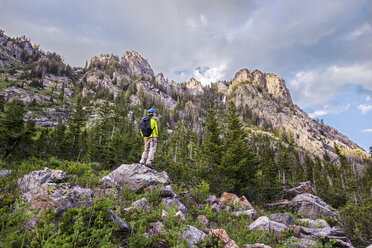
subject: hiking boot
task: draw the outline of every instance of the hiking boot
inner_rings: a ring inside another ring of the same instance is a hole
[[[145,166],[151,169],[154,169],[151,164],[145,164]]]

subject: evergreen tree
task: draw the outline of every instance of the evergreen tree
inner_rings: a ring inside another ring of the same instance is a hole
[[[220,138],[221,132],[220,125],[217,119],[215,110],[209,108],[208,112],[205,127],[205,133],[202,146],[201,148],[202,152],[202,156],[200,158],[203,169],[202,168],[202,173],[203,177],[207,180],[212,190],[216,189],[220,181],[215,178],[218,168],[221,164],[222,150],[222,141]]]
[[[219,168],[220,174],[225,177],[222,181],[222,186],[226,188],[223,190],[232,190],[237,193],[241,193],[243,191],[249,191],[249,189],[254,183],[255,175],[257,168],[258,162],[256,154],[254,154],[252,149],[246,146],[245,141],[246,136],[238,116],[234,102],[230,101],[226,118],[227,126],[227,132],[224,147],[224,151]]]
[[[80,152],[81,146],[79,146],[80,134],[81,136],[82,129],[85,125],[86,119],[85,112],[83,109],[81,96],[77,97],[77,102],[75,106],[74,112],[71,117],[69,121],[69,130],[71,137],[71,151],[70,149],[71,158],[76,159],[78,155]]]
[[[13,152],[16,157],[16,151],[21,143],[24,134],[25,128],[25,124],[23,119],[25,112],[25,108],[24,104],[15,100],[9,104],[8,109],[5,114],[4,118],[1,119],[0,136],[0,145],[2,153],[6,160]],[[22,155],[21,153],[17,155]]]

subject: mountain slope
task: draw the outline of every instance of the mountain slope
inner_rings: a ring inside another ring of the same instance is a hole
[[[65,64],[59,55],[52,53],[46,53],[34,46],[25,38],[11,39],[1,32],[0,37],[0,50],[2,51],[0,59],[0,68],[3,68],[1,88],[0,94],[4,96],[4,101],[9,102],[16,98],[30,107],[25,119],[34,119],[37,125],[44,126],[56,126],[59,121],[67,122],[71,113],[77,94],[98,104],[100,99],[105,99],[112,102],[122,98],[133,106],[138,105],[142,107],[147,104],[158,102],[171,111],[178,112],[182,120],[187,115],[194,120],[193,128],[202,132],[202,123],[206,113],[205,108],[225,105],[227,101],[234,101],[243,119],[244,115],[257,116],[256,124],[262,128],[269,128],[269,131],[278,133],[286,139],[312,154],[321,158],[329,157],[331,161],[336,162],[337,156],[334,151],[335,145],[355,155],[351,156],[354,164],[360,167],[359,157],[369,156],[360,147],[334,128],[318,122],[311,118],[293,102],[283,79],[272,73],[263,73],[257,70],[250,73],[246,68],[239,71],[231,82],[218,82],[206,87],[192,77],[188,82],[179,84],[165,79],[162,73],[155,75],[149,63],[136,52],[125,52],[122,58],[112,55],[102,55],[91,59],[89,65],[85,68],[71,68]],[[90,116],[94,119],[100,110],[90,107]]]

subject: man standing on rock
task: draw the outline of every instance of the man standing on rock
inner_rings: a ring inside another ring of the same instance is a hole
[[[143,117],[140,122],[140,130],[141,134],[144,139],[145,145],[144,151],[141,158],[140,163],[141,164],[153,169],[152,164],[151,166],[156,150],[158,141],[159,127],[159,123],[157,116],[157,111],[152,108],[148,110],[148,112],[147,116]]]

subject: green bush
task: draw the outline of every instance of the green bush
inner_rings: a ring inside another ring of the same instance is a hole
[[[369,245],[372,241],[371,222],[372,224],[372,198],[368,197],[357,204],[350,201],[344,207],[340,209],[340,215],[342,227],[352,239],[354,241],[353,243],[359,246],[365,246]]]
[[[204,181],[203,181],[197,186],[198,187],[191,190],[191,196],[199,203],[203,203],[207,198],[210,194],[210,189],[209,184]]]

